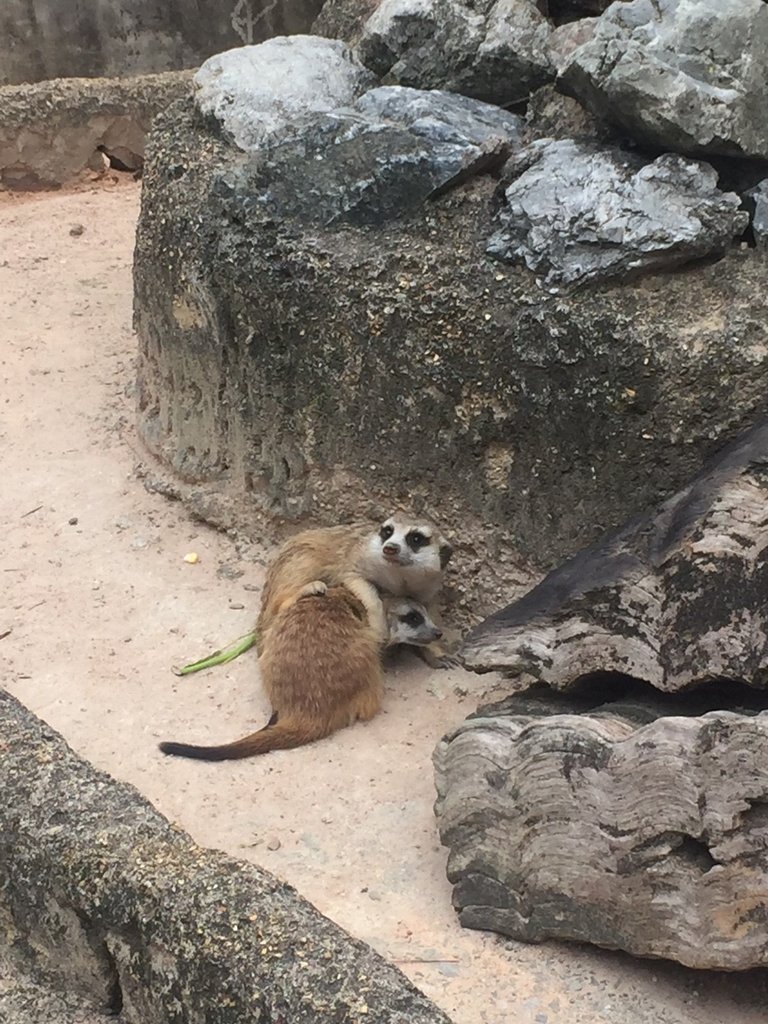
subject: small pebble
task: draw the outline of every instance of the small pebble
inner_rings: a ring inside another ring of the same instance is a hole
[[[78,524],[78,517],[74,516],[69,518],[68,523],[69,525],[73,526]]]
[[[229,608],[232,610],[241,610],[245,607],[243,603],[235,602],[229,604]]]
[[[281,848],[281,843],[278,838],[274,837],[269,840],[267,844],[267,849],[271,851],[275,851]]]
[[[85,230],[84,225],[78,223],[71,226],[69,233],[71,236],[76,237],[81,236]]]

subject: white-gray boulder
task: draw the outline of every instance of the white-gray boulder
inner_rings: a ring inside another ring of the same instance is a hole
[[[240,47],[210,57],[200,68],[194,78],[197,107],[203,114],[215,117],[235,143],[243,150],[254,151],[273,133],[288,123],[307,116],[350,104],[376,82],[343,42],[309,35],[296,35],[288,37],[275,37],[257,45]]]

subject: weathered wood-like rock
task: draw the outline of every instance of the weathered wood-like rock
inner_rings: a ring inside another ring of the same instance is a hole
[[[740,680],[756,688],[768,687],[768,423],[762,422],[731,445],[686,487],[651,515],[639,517],[555,569],[525,597],[486,619],[468,635],[461,652],[467,666],[479,671],[501,670],[538,679],[563,690],[582,676],[603,672],[619,673],[646,681],[662,691],[676,691],[710,679]]]
[[[548,700],[514,699],[479,712],[442,741],[435,753],[438,794],[436,807],[442,843],[450,848],[448,873],[462,924],[536,942],[550,937],[587,942],[640,955],[673,959],[691,967],[735,970],[768,964],[768,716],[717,711],[691,718],[678,706],[671,717],[655,718],[660,709],[629,701],[589,708],[589,703],[551,695]]]

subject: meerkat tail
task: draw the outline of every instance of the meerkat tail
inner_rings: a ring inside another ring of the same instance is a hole
[[[270,724],[260,730],[232,743],[216,746],[202,746],[171,742],[161,742],[158,748],[165,754],[209,761],[218,761],[240,759],[267,753],[273,750],[282,750],[295,748],[325,737],[332,730],[326,730],[316,724],[292,724],[288,720],[274,721],[270,720]]]

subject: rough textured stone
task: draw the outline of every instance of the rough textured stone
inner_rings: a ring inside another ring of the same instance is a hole
[[[536,139],[564,139],[580,142],[601,142],[615,145],[617,141],[615,132],[612,127],[592,115],[574,99],[557,91],[553,84],[548,84],[535,91],[528,102],[526,110],[527,142]]]
[[[580,284],[654,268],[667,267],[725,250],[747,226],[749,216],[738,208],[742,202],[737,194],[719,192],[716,171],[707,164],[668,153],[647,164],[638,157],[567,140],[544,140],[513,156],[504,171],[505,180],[513,179],[505,190],[505,204],[497,215],[501,225],[488,242],[487,252],[500,260],[523,261],[550,286]]]
[[[146,134],[155,114],[191,91],[191,72],[173,72],[121,80],[89,79],[71,79],[0,88],[0,188],[33,188],[57,186],[69,181],[88,166],[99,144],[112,151],[124,148],[139,158],[143,158]]]
[[[621,673],[644,681],[663,691],[680,691],[707,680],[730,679],[763,689],[768,684],[768,423],[752,429],[720,455],[685,488],[663,504],[653,515],[637,518],[559,567],[522,599],[487,619],[468,636],[461,651],[468,667],[483,671],[497,669],[533,677],[561,690],[574,684],[580,677],[603,672]]]
[[[591,40],[573,52],[570,61],[560,69],[560,85],[600,115],[616,121],[637,138],[655,146],[693,154],[719,154],[768,158],[768,124],[763,113],[768,105],[768,6],[760,0],[630,0],[613,3],[599,20]]]
[[[196,101],[202,113],[216,118],[237,145],[247,151],[256,150],[272,134],[293,121],[349,104],[374,83],[373,78],[360,64],[343,43],[318,37],[298,35],[271,39],[257,46],[242,47],[218,54],[206,61],[195,75]]]
[[[130,786],[119,783],[79,759],[60,738],[8,694],[0,692],[0,944],[22,962],[55,972],[69,991],[82,992],[106,1009],[121,1010],[126,1024],[166,1024],[170,1021],[215,1021],[221,1024],[333,1021],[344,1024],[450,1024],[449,1019],[410,984],[402,973],[329,921],[288,886],[262,870],[201,848],[164,818]]]
[[[4,0],[0,6],[0,85],[28,83],[63,77],[122,77],[196,67],[211,55],[242,43],[253,44],[274,35],[307,32],[323,0],[173,0],[76,0]]]
[[[327,37],[341,39],[355,47],[367,21],[379,5],[382,0],[326,0],[311,29],[312,33]]]
[[[559,22],[571,23],[575,20],[582,19],[590,15],[599,15],[609,7],[613,0],[544,0],[542,7],[550,17]]]
[[[442,88],[501,105],[524,100],[531,91],[554,76],[547,45],[550,25],[533,2],[526,0],[498,0],[477,5],[459,0],[383,0],[368,20],[359,38],[358,47],[362,61],[386,82],[427,89]]]
[[[522,120],[488,104],[446,92],[413,90],[401,87],[384,87],[367,92],[347,113],[330,113],[288,128],[281,140],[273,139],[268,156],[252,176],[246,169],[235,187],[254,196],[270,215],[326,225],[339,223],[368,224],[382,223],[420,208],[427,199],[477,174],[500,168],[519,139]]]
[[[138,422],[143,441],[176,478],[156,485],[173,488],[210,521],[251,534],[280,536],[300,526],[375,518],[395,507],[431,512],[457,545],[448,578],[462,619],[496,610],[532,581],[531,570],[546,569],[686,483],[709,455],[762,415],[767,361],[765,263],[756,251],[734,251],[716,265],[558,297],[543,293],[528,270],[489,260],[483,249],[492,229],[491,198],[497,183],[481,177],[448,192],[401,222],[336,230],[271,218],[247,190],[227,185],[244,156],[207,132],[189,102],[156,119],[146,168],[135,262],[135,322],[138,335]]]
[[[454,885],[454,902],[464,926],[497,931],[533,943],[549,937],[590,943],[643,956],[665,957],[696,968],[742,970],[768,962],[768,715],[717,710],[702,715],[679,701],[667,708],[629,699],[615,703],[523,697],[483,709],[442,741],[435,753],[438,798],[436,807],[442,843],[449,847],[448,874]]]

